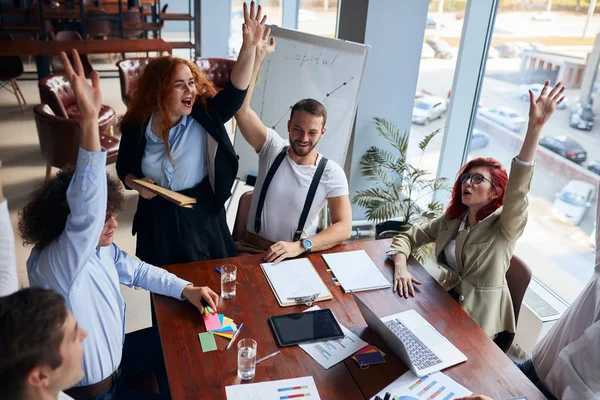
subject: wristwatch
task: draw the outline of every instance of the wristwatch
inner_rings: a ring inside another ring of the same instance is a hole
[[[308,239],[300,239],[301,244],[302,246],[305,250],[303,254],[308,254],[311,250],[313,246],[312,242]]]

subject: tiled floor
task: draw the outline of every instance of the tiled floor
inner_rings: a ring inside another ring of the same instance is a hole
[[[33,112],[33,107],[40,102],[36,79],[19,81],[19,85],[28,104],[23,115],[15,98],[10,92],[4,90],[0,91],[0,159],[2,163],[0,170],[0,180],[4,189],[4,194],[8,201],[12,221],[15,232],[17,266],[20,286],[28,286],[26,262],[31,249],[22,245],[17,232],[17,223],[18,213],[26,203],[30,192],[38,184],[43,181],[45,174],[45,163],[40,153]],[[149,296],[147,291],[131,289],[122,286],[122,292],[127,304],[127,332],[143,328],[150,325]],[[119,226],[115,232],[115,242],[124,250],[130,254],[135,254],[135,239],[131,234],[131,225],[137,202],[136,192],[127,191],[124,209],[119,215]],[[127,110],[121,99],[119,78],[101,78],[103,104],[110,105],[118,114],[122,114]],[[102,72],[100,76],[116,76],[115,66],[107,63],[106,57],[93,58],[95,68],[104,71],[111,69],[115,72]],[[245,189],[240,184],[240,190],[234,197],[228,215],[228,221],[232,227],[239,194]],[[112,174],[116,175],[115,167],[112,165],[106,168]],[[33,70],[33,66],[26,66],[26,70]],[[32,79],[36,76],[28,74]]]

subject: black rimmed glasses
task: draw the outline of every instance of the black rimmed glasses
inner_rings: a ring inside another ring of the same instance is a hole
[[[114,217],[116,219],[118,215],[118,213],[108,212],[110,213],[107,213],[105,220],[105,225],[107,224],[111,217]]]
[[[471,175],[470,173],[466,172],[460,176],[460,183],[464,183],[469,180],[471,181],[471,184],[476,185],[480,184],[483,180],[485,180],[489,182],[493,187],[495,186],[493,182],[492,181],[481,174],[477,173]]]

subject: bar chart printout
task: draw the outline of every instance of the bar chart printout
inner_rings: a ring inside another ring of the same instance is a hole
[[[386,393],[391,393],[391,400],[451,400],[462,397],[471,395],[473,393],[443,373],[439,372],[420,378],[416,377],[410,370],[379,392],[376,396],[383,398]],[[370,399],[374,400],[375,396]]]
[[[227,400],[277,400],[300,399],[307,398],[307,400],[320,400],[320,398],[314,380],[311,376],[273,381],[250,384],[226,386],[226,392]]]

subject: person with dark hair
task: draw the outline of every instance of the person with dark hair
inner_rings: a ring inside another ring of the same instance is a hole
[[[292,106],[287,126],[289,143],[274,130],[265,126],[250,105],[260,69],[265,57],[274,51],[275,43],[273,38],[269,39],[270,30],[268,28],[257,46],[253,72],[247,96],[242,106],[235,115],[240,131],[244,138],[259,156],[257,179],[252,197],[247,226],[243,239],[236,244],[239,251],[250,253],[265,253],[264,259],[268,262],[277,262],[313,251],[325,250],[341,243],[351,236],[352,216],[347,179],[343,169],[333,161],[327,159],[315,149],[326,131],[327,112],[323,104],[313,99],[302,99]],[[332,225],[317,234],[319,213],[327,203],[329,207]]]
[[[223,123],[231,119],[244,100],[252,69],[256,44],[263,32],[266,16],[262,17],[262,7],[255,8],[254,0],[249,9],[244,2],[243,43],[237,60],[231,72],[228,84],[218,93],[209,78],[191,61],[170,56],[153,58],[147,65],[138,83],[121,123],[122,138],[116,167],[119,177],[127,189],[135,189],[139,194],[137,210],[133,222],[132,233],[137,236],[136,255],[144,261],[157,265],[180,263],[236,256],[235,246],[227,224],[224,204],[231,195],[231,190],[238,170],[238,159]],[[182,208],[134,183],[137,178],[197,199],[193,208]]]
[[[120,285],[141,287],[156,293],[188,301],[203,310],[202,300],[206,302],[216,311],[219,296],[207,287],[197,287],[162,269],[130,257],[113,242],[115,229],[118,225],[116,217],[123,200],[119,182],[108,177],[105,170],[106,152],[101,149],[98,128],[98,111],[102,105],[98,72],[92,72],[92,86],[87,82],[78,54],[73,50],[74,70],[64,52],[61,56],[67,76],[73,88],[81,117],[80,123],[82,132],[75,171],[62,172],[35,191],[31,200],[20,215],[19,229],[25,243],[35,245],[27,262],[30,285],[53,289],[65,298],[67,306],[90,335],[84,344],[83,378],[66,393],[77,399],[112,399],[121,396],[134,399],[137,394],[128,392],[126,386],[139,378],[157,374],[161,398],[169,398],[168,386],[160,342],[156,327],[125,334],[125,303],[119,289]]]
[[[489,336],[494,337],[501,331],[515,332],[515,320],[512,302],[505,275],[509,267],[516,241],[521,236],[527,221],[527,195],[533,174],[535,155],[541,130],[563,99],[564,87],[561,82],[550,90],[548,81],[537,100],[531,91],[528,129],[519,155],[512,160],[510,179],[500,163],[492,158],[476,158],[462,167],[454,184],[450,204],[443,215],[425,223],[413,227],[395,237],[387,254],[393,259],[395,267],[393,290],[406,297],[415,295],[414,284],[422,284],[408,272],[407,259],[413,249],[428,243],[435,242],[435,256],[442,269],[441,283]]]
[[[26,288],[4,297],[0,298],[0,346],[2,353],[0,360],[0,400],[72,399],[61,392],[77,383],[83,376],[82,364],[83,352],[82,343],[87,335],[86,331],[78,325],[74,316],[67,308],[64,298],[53,291],[39,288]]]

